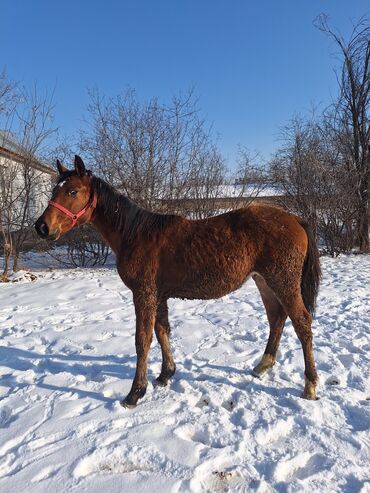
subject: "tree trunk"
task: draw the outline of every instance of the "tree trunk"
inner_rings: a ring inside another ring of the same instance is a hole
[[[359,246],[360,252],[365,253],[370,252],[369,231],[369,215],[370,213],[369,208],[369,204],[368,177],[366,174],[361,182],[359,189],[360,201],[358,215],[358,236]]]

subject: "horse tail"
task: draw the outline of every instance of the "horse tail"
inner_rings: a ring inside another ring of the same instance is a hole
[[[318,247],[311,228],[307,222],[301,220],[300,223],[307,235],[308,239],[308,246],[302,272],[301,285],[301,293],[306,309],[314,316],[315,312],[317,295],[318,295],[319,286],[322,275],[321,271]]]

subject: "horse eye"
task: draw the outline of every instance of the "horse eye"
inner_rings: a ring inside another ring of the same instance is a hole
[[[77,192],[78,191],[73,190],[69,192],[69,196],[74,197],[76,196]]]

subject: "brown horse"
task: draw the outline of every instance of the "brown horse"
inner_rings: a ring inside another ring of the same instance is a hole
[[[75,156],[75,170],[69,171],[57,160],[59,178],[48,206],[36,223],[36,230],[41,237],[56,239],[75,226],[90,222],[98,230],[115,254],[118,272],[123,282],[132,290],[136,316],[136,337],[137,367],[131,390],[121,404],[132,408],[147,390],[147,357],[154,330],[162,351],[162,368],[156,383],[164,387],[175,372],[175,365],[169,343],[170,328],[168,318],[167,299],[172,298],[205,299],[219,298],[237,289],[252,275],[259,290],[267,313],[270,330],[268,342],[262,359],[253,371],[254,375],[261,376],[274,365],[276,354],[285,322],[289,315],[302,346],[305,364],[305,377],[304,398],[316,399],[317,374],[313,354],[311,324],[321,274],[317,248],[306,223],[297,217],[270,205],[254,205],[203,220],[191,220],[178,216],[153,213],[138,207],[128,198],[118,193],[109,185],[86,170],[82,159]]]

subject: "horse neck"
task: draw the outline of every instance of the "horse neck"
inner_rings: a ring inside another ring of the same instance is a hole
[[[92,222],[101,234],[106,242],[116,254],[126,246],[140,243],[146,236],[159,233],[169,224],[178,219],[177,216],[157,214],[146,210],[139,207],[128,198],[119,194],[111,187],[101,179],[94,178],[93,186],[94,190],[97,195],[97,205]]]
[[[116,207],[111,207],[109,211],[104,205],[103,194],[111,193],[112,203],[119,200],[119,196],[116,192],[108,190],[110,187],[101,180],[99,180],[95,187],[95,192],[97,195],[97,205],[93,215],[92,224],[100,233],[105,241],[116,255],[124,243],[124,239],[121,228],[117,227]],[[120,210],[121,220],[124,224],[125,218],[121,207]],[[102,191],[104,186],[104,192]]]
[[[92,222],[93,226],[97,229],[105,241],[116,255],[117,255],[122,238],[118,231],[115,231],[113,226],[109,220],[97,206]]]

